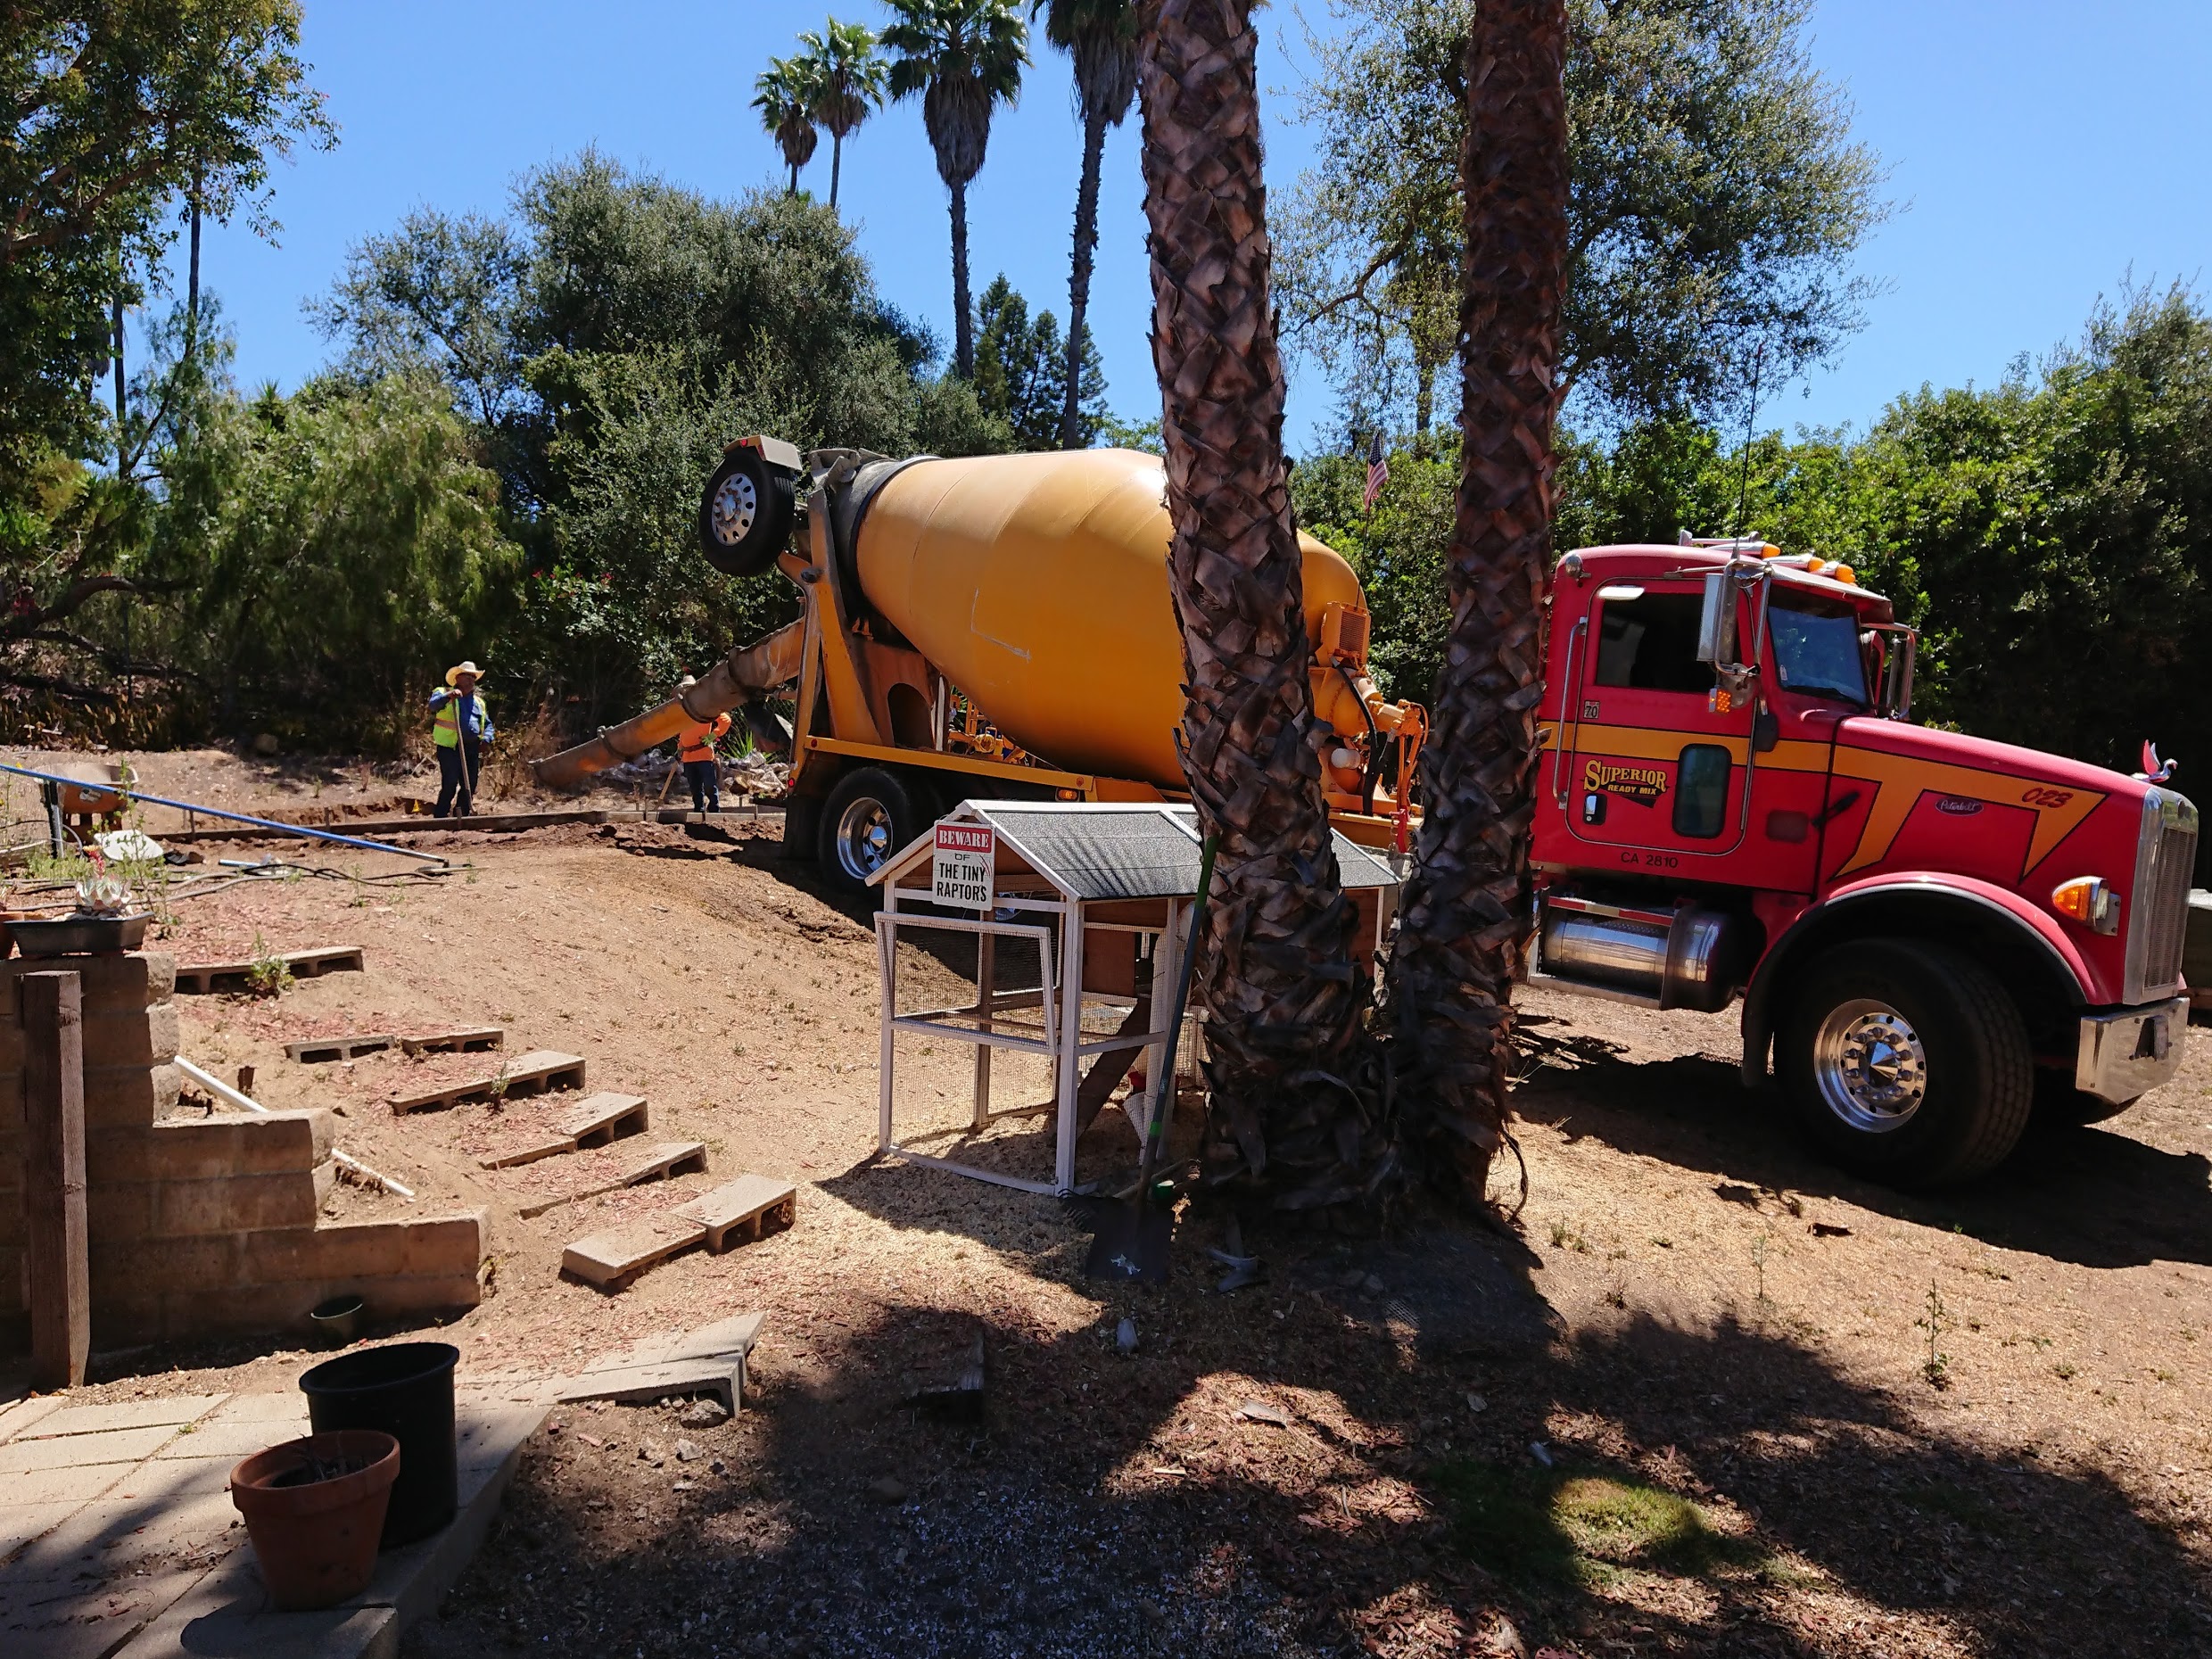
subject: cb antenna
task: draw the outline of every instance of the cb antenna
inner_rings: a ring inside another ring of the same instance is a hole
[[[1745,438],[1739,469],[1739,495],[1732,536],[1736,539],[1743,538],[1746,529],[1748,480],[1763,358],[1763,341],[1755,348],[1751,371]]]

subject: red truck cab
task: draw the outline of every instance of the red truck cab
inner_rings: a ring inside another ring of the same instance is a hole
[[[1746,1082],[1765,1077],[1770,1051],[1787,1100],[1813,1140],[1845,1168],[1900,1184],[1932,1185],[1981,1174],[2010,1153],[2035,1108],[2083,1123],[2112,1115],[2175,1072],[2188,1024],[2181,959],[2199,814],[2159,778],[2128,775],[1911,722],[1915,636],[1847,568],[1735,542],[1591,548],[1564,556],[1553,580],[1533,846],[1538,892],[1531,982],[1660,1007],[1717,1011],[1741,995]]]

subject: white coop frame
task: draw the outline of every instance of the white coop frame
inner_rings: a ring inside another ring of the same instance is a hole
[[[933,904],[930,872],[935,826],[892,858],[871,879],[883,889],[876,921],[880,973],[879,1151],[914,1163],[1039,1194],[1074,1193],[1078,1101],[1085,1063],[1110,1050],[1143,1049],[1147,1088],[1121,1103],[1141,1137],[1147,1134],[1169,1085],[1161,1070],[1171,1003],[1197,881],[1201,844],[1193,808],[1170,804],[968,801],[939,821],[991,825],[997,847],[991,910],[952,912]],[[897,1037],[902,1032],[970,1044],[975,1051],[971,1116],[962,1134],[976,1135],[1000,1119],[1052,1114],[1055,1120],[1052,1177],[1035,1180],[921,1151],[896,1135]],[[953,1006],[900,1011],[897,945],[908,930],[973,935],[978,945],[974,1000]],[[1090,940],[1110,934],[1153,938],[1149,1029],[1124,1035],[1118,1028],[1139,1001],[1135,994],[1085,983]],[[1366,950],[1379,949],[1396,881],[1389,868],[1338,835],[1336,847],[1344,884],[1360,898]],[[992,1056],[996,1050],[1044,1058],[1052,1081],[1050,1100],[1005,1108],[993,1106]],[[996,943],[1002,938],[1034,944],[1041,964],[1038,985],[1002,990],[996,986]],[[1179,1045],[1178,1075],[1196,1073],[1196,1043]],[[1085,1013],[1114,1016],[1113,1028],[1086,1032]]]

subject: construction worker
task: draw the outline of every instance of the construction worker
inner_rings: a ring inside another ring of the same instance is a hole
[[[441,788],[433,815],[439,817],[471,815],[483,747],[493,739],[494,729],[483,698],[476,692],[481,672],[472,661],[466,661],[447,671],[445,689],[433,690],[429,698],[434,745],[440,767]]]
[[[716,714],[711,722],[692,722],[679,733],[679,753],[687,783],[692,794],[695,812],[719,811],[719,767],[713,744],[731,730],[731,718],[726,712]],[[680,683],[679,691],[687,690],[696,684],[695,678],[687,674]]]

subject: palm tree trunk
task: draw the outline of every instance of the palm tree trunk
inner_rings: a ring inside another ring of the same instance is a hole
[[[789,177],[787,194],[790,195],[796,195],[798,168],[796,162],[790,162],[789,167]]]
[[[962,380],[973,380],[974,372],[973,322],[970,292],[968,260],[968,229],[964,184],[952,184],[950,206],[955,322],[955,368]]]
[[[201,189],[202,170],[195,165],[189,202],[189,246],[186,321],[186,353],[188,357],[196,351],[197,334],[200,312],[202,230]]]
[[[832,183],[830,202],[830,208],[834,215],[838,208],[839,186],[841,171],[841,153],[842,134],[833,131]]]
[[[1529,852],[1550,528],[1568,181],[1563,68],[1567,21],[1564,0],[1487,0],[1475,10],[1465,63],[1469,112],[1462,159],[1466,248],[1461,310],[1462,466],[1448,587],[1452,618],[1430,740],[1423,750],[1424,818],[1391,967],[1391,1003],[1414,1081],[1405,1102],[1409,1156],[1469,1201],[1480,1203],[1505,1121],[1512,1034],[1511,985],[1530,925]]]
[[[1156,368],[1161,384],[1171,540],[1169,580],[1185,654],[1187,700],[1177,741],[1202,826],[1221,841],[1200,968],[1207,1011],[1210,1101],[1204,1155],[1212,1178],[1266,1175],[1281,1206],[1300,1208],[1345,1201],[1388,1177],[1395,1156],[1349,1107],[1344,1092],[1313,1077],[1339,1066],[1356,1036],[1367,988],[1352,959],[1353,911],[1342,892],[1319,777],[1299,548],[1291,519],[1281,435],[1285,385],[1275,329],[1250,0],[1145,0],[1140,57]]]
[[[118,473],[124,472],[128,450],[126,424],[128,416],[125,349],[125,308],[120,291],[111,301],[111,318],[113,343],[113,389],[117,436]]]
[[[1097,211],[1103,147],[1107,123],[1102,111],[1085,110],[1085,144],[1075,222],[1065,387],[1061,439],[1063,450],[1083,448],[1080,410],[1081,377],[1088,297],[1097,240]]]

